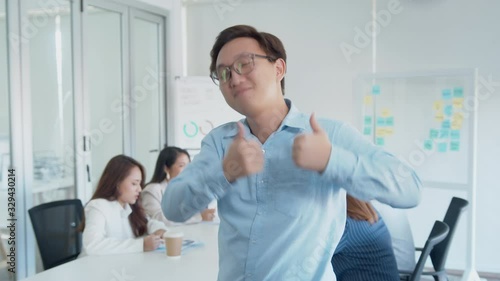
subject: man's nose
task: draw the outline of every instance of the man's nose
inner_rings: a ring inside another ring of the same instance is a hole
[[[239,74],[233,69],[231,69],[231,75],[229,83],[231,83],[231,86],[235,86],[239,84],[244,79],[243,75]]]

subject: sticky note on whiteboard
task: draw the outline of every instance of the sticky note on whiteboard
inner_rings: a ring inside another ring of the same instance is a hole
[[[368,95],[364,96],[364,104],[367,105],[371,105],[373,103],[373,99],[371,95]]]
[[[371,135],[372,131],[371,127],[365,127],[363,130],[363,134],[366,135]]]
[[[427,150],[432,150],[433,148],[433,140],[425,140],[424,143],[424,149]]]
[[[391,110],[387,108],[383,108],[385,109],[382,109],[381,116],[383,117],[387,117],[391,116]]]
[[[461,87],[455,87],[453,90],[453,97],[458,98],[462,98],[463,96],[463,88]]]
[[[432,141],[432,139],[437,139],[439,136],[439,131],[436,129],[431,129],[429,133],[429,137]]]
[[[433,105],[434,110],[437,111],[442,111],[443,105],[443,101],[441,100],[437,101],[435,101]]]
[[[452,93],[450,89],[446,89],[442,90],[442,99],[445,100],[450,100],[452,97]]]
[[[447,152],[447,144],[446,142],[442,142],[437,144],[437,148],[438,152],[445,153],[443,152]]]
[[[463,104],[464,100],[463,98],[453,98],[452,101],[453,108],[458,109],[459,109],[463,108]]]
[[[452,105],[446,105],[444,108],[444,114],[449,117],[452,116],[453,112],[453,108]]]
[[[450,142],[450,151],[459,151],[460,147],[460,142],[458,140],[454,140]]]

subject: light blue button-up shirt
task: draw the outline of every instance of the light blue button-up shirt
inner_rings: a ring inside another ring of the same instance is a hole
[[[265,160],[264,169],[260,172],[229,183],[223,174],[222,161],[239,129],[234,121],[213,129],[202,141],[201,151],[179,176],[171,181],[162,200],[163,212],[169,220],[184,221],[207,206],[214,199],[218,200],[218,210],[220,218],[219,241],[219,281],[254,280],[287,280],[336,280],[330,261],[334,251],[343,233],[346,217],[346,191],[356,197],[366,201],[374,199],[396,207],[411,207],[417,204],[420,198],[420,181],[412,169],[390,154],[372,144],[349,125],[336,121],[323,119],[317,120],[331,140],[332,148],[327,167],[323,173],[301,169],[292,161],[292,147],[295,137],[299,134],[312,132],[309,122],[309,116],[299,112],[287,99],[290,110],[280,126],[262,145]],[[244,119],[246,140],[258,140],[250,131]]]

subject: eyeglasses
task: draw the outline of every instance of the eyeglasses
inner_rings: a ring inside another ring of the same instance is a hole
[[[271,57],[257,54],[249,53],[245,53],[236,59],[231,66],[219,66],[215,71],[211,73],[211,78],[216,85],[228,83],[227,82],[231,79],[232,71],[233,70],[240,75],[244,75],[248,74],[253,71],[255,64],[254,58],[265,58],[271,62],[275,60]]]

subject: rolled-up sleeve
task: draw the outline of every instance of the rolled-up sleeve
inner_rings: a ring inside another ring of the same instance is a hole
[[[326,168],[322,175],[325,180],[332,181],[344,188],[350,194],[362,200],[367,201],[374,199],[394,207],[403,208],[410,208],[416,206],[420,200],[421,181],[413,169],[393,155],[374,145],[366,139],[355,129],[344,123],[337,131],[331,132],[332,140],[332,147],[329,160]]]

